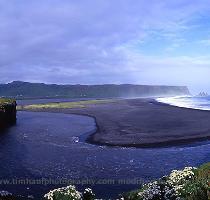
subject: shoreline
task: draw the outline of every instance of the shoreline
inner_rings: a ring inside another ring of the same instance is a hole
[[[62,109],[43,109],[27,110],[30,111],[35,111],[72,114],[85,115],[94,118],[96,126],[96,132],[95,132],[87,137],[86,142],[96,145],[115,147],[125,147],[148,148],[153,148],[175,146],[190,144],[196,142],[206,141],[210,139],[210,125],[207,124],[210,119],[210,111],[188,109],[166,104],[152,99],[126,99],[124,100],[118,100],[114,102],[110,102],[105,104],[97,104],[88,106],[84,108]]]

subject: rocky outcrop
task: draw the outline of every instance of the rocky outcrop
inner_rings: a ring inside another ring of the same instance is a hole
[[[201,92],[196,96],[199,97],[208,97],[209,95],[209,94],[205,92]]]
[[[12,100],[4,99],[5,100],[0,99],[0,131],[1,131],[6,128],[16,123],[16,101]]]

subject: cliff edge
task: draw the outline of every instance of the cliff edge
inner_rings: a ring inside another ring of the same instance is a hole
[[[0,96],[18,98],[60,98],[64,97],[71,98],[110,98],[115,97],[124,98],[143,97],[166,96],[190,95],[190,92],[186,86],[178,86],[144,85],[124,84],[118,85],[114,84],[92,85],[58,85],[54,84],[34,83],[16,81],[6,84],[0,84]]]

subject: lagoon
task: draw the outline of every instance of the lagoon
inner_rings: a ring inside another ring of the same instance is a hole
[[[98,184],[91,186],[99,198],[107,198],[116,197],[117,194],[135,189],[139,187],[136,183],[147,182],[167,174],[174,169],[180,169],[186,166],[198,166],[210,160],[210,142],[200,142],[182,146],[159,148],[135,148],[109,147],[89,144],[84,142],[84,137],[94,132],[96,127],[94,118],[84,116],[68,114],[54,113],[26,112],[20,111],[17,116],[18,120],[16,126],[12,127],[0,135],[0,180],[17,181],[21,179],[30,181],[47,179],[57,183],[61,180],[75,181],[75,183],[87,183],[99,181]],[[40,198],[45,193],[51,189],[59,187],[66,184],[59,185],[51,184],[41,185],[34,182],[30,185],[24,184],[0,184],[0,190],[6,190],[18,195],[32,195],[36,198]],[[89,186],[80,184],[78,188],[83,188]]]

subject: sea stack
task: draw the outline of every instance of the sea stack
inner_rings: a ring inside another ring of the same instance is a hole
[[[16,101],[12,99],[0,99],[0,131],[1,131],[10,126],[16,123]]]

